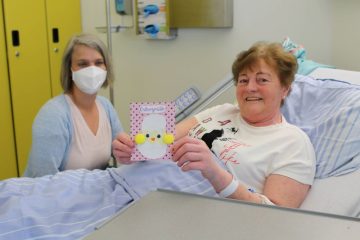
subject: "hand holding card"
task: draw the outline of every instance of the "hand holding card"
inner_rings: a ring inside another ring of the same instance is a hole
[[[146,103],[132,103],[130,107],[131,132],[131,136],[136,145],[135,149],[131,157],[131,161],[139,161],[155,159],[162,159],[166,160],[171,159],[170,146],[174,142],[175,128],[175,106],[174,102],[148,102]]]

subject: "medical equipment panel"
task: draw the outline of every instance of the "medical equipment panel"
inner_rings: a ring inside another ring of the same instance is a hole
[[[175,99],[176,115],[177,120],[179,118],[181,113],[182,113],[200,99],[201,95],[200,91],[195,87],[193,86],[186,90],[179,96]]]

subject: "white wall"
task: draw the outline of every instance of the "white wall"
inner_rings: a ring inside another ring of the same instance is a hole
[[[347,1],[332,0],[334,7],[334,29],[337,29],[333,33],[333,49],[332,49],[334,58],[333,59],[333,64],[338,67],[343,69],[354,70],[360,71],[360,62],[359,58],[360,54],[360,29],[358,26],[360,22],[360,0],[345,0]]]
[[[340,18],[345,22],[350,20],[340,17],[349,10],[356,12],[348,2],[341,4],[336,0],[270,0],[234,0],[234,23],[232,28],[224,29],[179,29],[177,38],[173,40],[146,40],[136,35],[134,28],[112,35],[113,58],[115,67],[116,81],[114,85],[115,99],[115,106],[126,129],[129,125],[128,110],[129,103],[133,101],[151,101],[172,100],[190,85],[196,85],[203,93],[221,79],[231,70],[231,65],[237,53],[247,48],[253,43],[260,40],[281,41],[286,35],[295,41],[304,45],[308,53],[308,58],[322,63],[331,64],[341,63],[342,67],[348,66],[353,67],[350,63],[334,58],[341,39],[336,37],[338,28],[342,28],[342,23],[333,23]],[[106,22],[105,9],[105,1],[93,0],[82,0],[83,29],[87,32],[96,32],[95,26],[105,26]],[[132,23],[131,17],[121,17],[115,13],[112,6],[112,20],[114,25],[121,24],[128,25]],[[233,97],[232,89],[227,95],[218,101],[232,101]],[[103,32],[98,34],[106,41],[106,36]],[[352,0],[352,4],[358,6],[357,0]],[[340,13],[333,6],[337,7],[342,6]]]

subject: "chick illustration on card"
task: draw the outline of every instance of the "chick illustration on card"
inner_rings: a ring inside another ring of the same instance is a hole
[[[162,158],[166,153],[168,145],[173,142],[173,135],[166,132],[166,120],[164,115],[154,114],[150,114],[152,115],[145,116],[141,125],[141,128],[139,133],[135,135],[135,142],[140,153],[145,157],[151,159],[155,159]]]
[[[166,103],[165,101],[161,103],[135,103],[131,104],[131,134],[136,145],[136,147],[131,158],[132,161],[138,161],[156,159],[171,159],[171,154],[169,150],[170,145],[174,142],[175,118],[175,106],[173,102]]]

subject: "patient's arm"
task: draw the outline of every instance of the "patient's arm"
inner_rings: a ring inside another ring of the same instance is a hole
[[[184,137],[175,142],[173,149],[173,159],[183,171],[199,170],[204,177],[210,182],[216,192],[219,193],[229,185],[232,181],[232,175],[226,170],[220,167],[214,160],[210,151],[205,143],[201,140],[188,137]],[[233,191],[230,195],[224,196],[229,198],[242,200],[256,203],[273,204],[280,206],[298,208],[305,198],[309,189],[309,185],[301,183],[291,178],[277,174],[272,174],[267,177],[262,193],[256,193],[248,190],[247,186],[240,184]]]
[[[229,196],[229,198],[238,199],[258,203],[262,203],[269,204],[268,202],[264,202],[264,197],[267,198],[270,203],[273,204],[284,207],[298,208],[304,200],[309,190],[310,186],[306,184],[301,183],[297,181],[282,175],[272,174],[267,179],[265,184],[264,189],[262,194],[257,193],[253,193],[249,191],[241,184],[234,193]]]
[[[183,137],[187,135],[190,129],[194,127],[198,122],[195,117],[191,117],[179,122],[176,126],[176,137],[175,135],[176,140],[178,140]]]
[[[310,186],[306,184],[301,183],[295,180],[288,177],[276,174],[271,174],[267,179],[264,187],[263,194],[267,196],[272,202],[280,206],[289,207],[293,207],[298,208],[304,200],[309,190]]]

